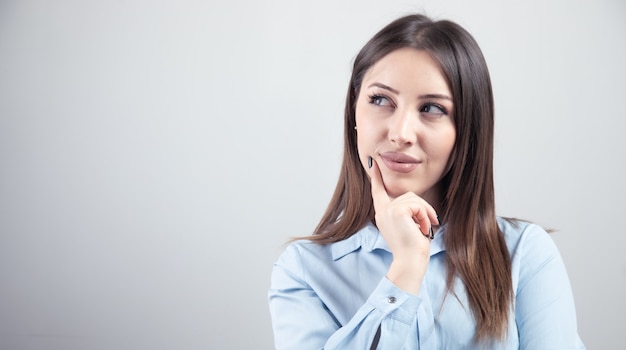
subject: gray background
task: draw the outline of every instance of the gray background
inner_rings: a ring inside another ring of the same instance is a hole
[[[343,100],[353,57],[366,40],[390,20],[415,10],[459,22],[471,32],[482,47],[492,73],[497,109],[496,161],[497,203],[499,214],[525,218],[558,230],[553,236],[565,259],[576,299],[580,333],[589,349],[608,349],[622,343],[626,314],[626,278],[624,181],[626,48],[626,2],[621,0],[571,1],[322,1],[20,1],[0,0],[0,349],[271,349],[272,337],[266,297],[271,267],[289,236],[310,234],[325,208],[334,187],[340,162]]]

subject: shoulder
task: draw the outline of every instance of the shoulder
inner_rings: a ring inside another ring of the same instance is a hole
[[[499,218],[500,227],[504,235],[510,253],[512,272],[514,279],[515,289],[522,288],[527,284],[529,280],[542,276],[549,279],[558,279],[562,274],[564,268],[562,259],[559,251],[555,243],[549,233],[539,225],[523,221],[517,220]]]
[[[503,234],[511,256],[522,253],[527,254],[528,250],[532,250],[536,253],[548,253],[556,251],[556,245],[546,230],[542,227],[533,223],[516,219],[498,217],[498,224]]]
[[[280,255],[274,265],[283,267],[291,271],[295,274],[301,276],[304,274],[304,267],[310,264],[310,261],[319,260],[328,260],[330,249],[330,245],[319,244],[307,239],[299,239],[288,244],[288,245]]]
[[[370,225],[368,225],[351,236],[344,240],[328,244],[321,244],[308,239],[302,239],[291,242],[281,254],[275,264],[276,265],[287,267],[294,270],[293,272],[301,275],[305,273],[305,268],[315,266],[329,265],[345,256],[355,252],[360,251],[362,247],[369,247],[374,245],[378,238],[377,230]]]

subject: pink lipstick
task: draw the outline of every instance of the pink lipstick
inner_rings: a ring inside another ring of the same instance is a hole
[[[380,155],[383,162],[387,168],[393,171],[403,173],[407,173],[413,171],[421,162],[421,161],[406,154],[398,152],[385,152]]]

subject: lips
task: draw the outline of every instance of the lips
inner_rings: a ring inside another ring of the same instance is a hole
[[[421,161],[406,154],[397,152],[385,152],[380,155],[383,162],[387,168],[393,171],[403,173],[407,173],[413,171],[421,162]]]

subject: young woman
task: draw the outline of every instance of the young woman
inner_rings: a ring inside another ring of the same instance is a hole
[[[492,163],[494,119],[492,88],[486,63],[476,42],[462,27],[450,21],[434,21],[422,15],[411,15],[394,20],[367,43],[356,57],[348,90],[345,111],[345,139],[342,169],[334,195],[326,212],[312,236],[292,242],[274,265],[269,297],[276,349],[444,349],[479,348],[511,349],[584,349],[578,336],[573,297],[564,264],[554,243],[545,231],[537,225],[497,217],[495,211]]]

